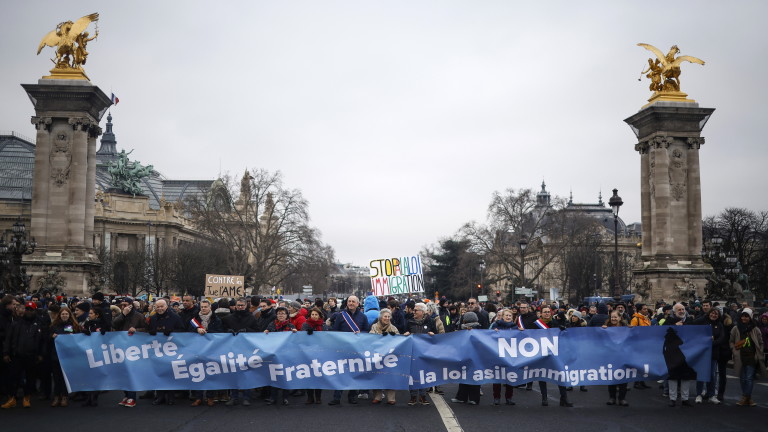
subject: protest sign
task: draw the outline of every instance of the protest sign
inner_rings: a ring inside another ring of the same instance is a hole
[[[236,298],[245,297],[244,276],[230,275],[212,275],[206,274],[205,285],[205,291],[204,296],[215,298],[221,297]]]
[[[423,271],[420,256],[404,256],[402,257],[396,257],[371,260],[369,266],[370,266],[371,288],[374,296],[384,296],[397,294],[424,293],[424,282]]]

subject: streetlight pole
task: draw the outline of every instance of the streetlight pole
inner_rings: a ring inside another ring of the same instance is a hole
[[[522,235],[518,242],[520,248],[521,254],[521,288],[525,288],[525,251],[528,245],[527,237],[524,235]]]
[[[608,202],[612,209],[614,217],[614,227],[615,225],[614,234],[614,284],[614,295],[618,295],[620,292],[619,274],[618,245],[618,216],[619,210],[623,203],[621,197],[617,195],[618,189],[613,189],[613,195]]]

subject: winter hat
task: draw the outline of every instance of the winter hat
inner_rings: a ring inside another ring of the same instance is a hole
[[[25,303],[25,308],[28,309],[36,310],[38,308],[37,303],[32,301],[29,301]]]
[[[99,292],[93,293],[92,300],[104,301],[105,297],[103,293]]]
[[[752,309],[748,308],[744,308],[741,312],[742,313],[739,315],[747,314],[751,320],[752,316],[753,318],[753,313]]]
[[[297,311],[301,309],[302,306],[301,305],[298,301],[291,301],[289,304],[291,308],[296,309]]]
[[[83,302],[76,305],[75,308],[78,309],[82,310],[86,314],[90,312],[91,306],[91,304],[87,302]]]
[[[608,306],[604,303],[600,303],[597,307],[597,313],[600,314],[608,314]]]
[[[574,311],[573,314],[573,316],[575,316],[579,318],[580,320],[582,317],[582,313],[578,311]]]
[[[463,315],[462,322],[466,324],[467,323],[476,323],[478,322],[478,318],[475,312],[467,312]]]

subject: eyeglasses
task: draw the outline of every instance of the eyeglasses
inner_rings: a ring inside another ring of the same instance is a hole
[[[473,305],[477,303],[475,302],[468,302],[469,305]]]

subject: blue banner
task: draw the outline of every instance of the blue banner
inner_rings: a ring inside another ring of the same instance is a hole
[[[700,381],[709,381],[711,334],[709,326],[656,326],[629,328],[586,328],[513,331],[471,330],[439,335],[390,336],[329,332],[272,333],[214,334],[177,333],[169,337],[139,333],[130,336],[125,332],[66,335],[56,338],[56,347],[68,387],[72,391],[110,390],[239,389],[273,386],[288,389],[338,389],[383,388],[400,390],[426,387],[448,383],[498,383],[519,384],[531,381],[546,381],[562,385],[601,385],[665,378],[669,372],[689,369],[697,374]]]
[[[565,386],[590,385],[604,385],[666,378],[669,371],[689,367],[695,371],[699,381],[709,381],[711,349],[711,330],[709,326],[653,326],[649,327],[583,328],[534,330],[511,330],[503,331],[481,330],[459,331],[437,337],[421,336],[414,339],[411,372],[415,387],[425,387],[450,383],[482,384],[487,383],[503,383],[514,385],[535,381],[545,381]]]

